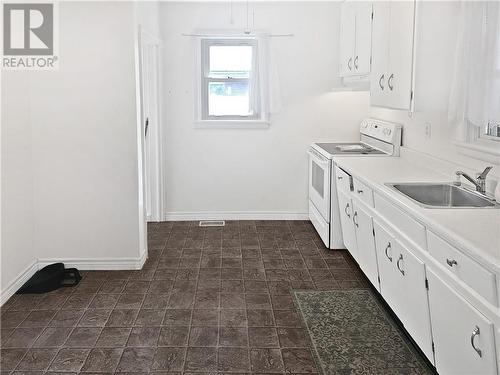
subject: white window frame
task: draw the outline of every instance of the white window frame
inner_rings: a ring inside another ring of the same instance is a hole
[[[198,45],[199,48],[197,70],[197,89],[198,98],[197,102],[195,128],[268,128],[269,122],[266,117],[266,109],[263,89],[264,85],[262,71],[260,68],[261,60],[259,53],[259,42],[256,37],[240,36],[223,36],[200,37]],[[232,115],[214,116],[208,115],[208,87],[210,82],[224,82],[247,81],[249,82],[250,102],[250,107],[253,113],[248,116],[236,116]],[[222,79],[209,76],[209,51],[211,46],[221,46],[228,46],[247,45],[252,46],[252,70],[249,78],[230,78]]]

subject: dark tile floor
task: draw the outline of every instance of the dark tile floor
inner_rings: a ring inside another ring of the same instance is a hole
[[[226,223],[226,227],[202,228],[191,222],[172,222],[149,225],[149,258],[142,271],[101,271],[83,272],[84,277],[78,287],[65,289],[44,295],[16,295],[3,306],[1,312],[1,374],[44,373],[116,373],[124,372],[135,373],[161,372],[178,373],[317,373],[311,352],[309,339],[298,318],[290,294],[290,289],[306,289],[323,290],[367,287],[364,277],[346,252],[326,250],[310,223],[302,221],[243,221]]]

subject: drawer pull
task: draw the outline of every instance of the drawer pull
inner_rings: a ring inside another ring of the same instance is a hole
[[[347,204],[344,211],[345,211],[345,213],[350,220],[351,217],[350,212],[349,214],[347,210],[348,210],[350,206],[348,202]]]
[[[454,260],[446,259],[447,264],[451,267],[453,267],[453,266],[458,264],[456,260],[452,259]]]
[[[363,192],[363,190],[357,190],[358,195],[359,194],[362,194]]]
[[[391,263],[393,259],[388,253],[389,249],[391,249],[392,251],[391,244],[390,242],[389,242],[385,249],[385,254],[387,258],[388,258]]]
[[[356,210],[353,217],[353,221],[356,227],[359,228],[359,226],[356,220],[358,214]]]
[[[403,261],[403,256],[401,253],[397,262],[397,267],[400,272],[403,276],[405,275],[405,271],[400,267],[400,262]]]
[[[344,178],[341,176],[336,177],[339,179],[337,180],[341,180]]]
[[[481,356],[482,358],[482,351],[478,348],[475,345],[475,337],[480,335],[480,329],[477,325],[473,331],[472,331],[470,339],[471,345],[475,351],[476,351],[480,358]]]

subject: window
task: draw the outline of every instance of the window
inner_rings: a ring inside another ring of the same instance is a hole
[[[211,122],[216,123],[225,122],[229,123],[264,122],[263,109],[258,64],[258,43],[256,38],[201,38],[201,75],[199,91],[199,99],[200,105],[198,117],[202,122]]]

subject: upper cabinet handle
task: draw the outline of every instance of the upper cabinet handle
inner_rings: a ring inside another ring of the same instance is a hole
[[[404,255],[400,254],[399,259],[397,261],[397,267],[399,271],[400,271],[403,276],[405,275],[405,271],[400,267],[400,262],[403,261],[403,256]]]
[[[358,62],[359,56],[356,56],[354,60],[354,66],[357,71],[358,69]]]
[[[351,62],[352,64],[352,58],[353,57],[349,58],[348,63],[349,64],[347,64],[350,71],[352,71],[352,67]]]
[[[394,77],[394,74],[391,74],[388,80],[388,86],[391,91],[395,88],[394,87],[392,84],[392,81]]]
[[[391,263],[392,261],[392,255],[391,257],[388,253],[389,249],[391,249],[391,243],[389,242],[385,249],[385,254],[387,258],[388,258]]]
[[[383,73],[379,79],[379,85],[382,91],[384,90],[384,86],[382,82],[384,79],[385,75]]]
[[[472,331],[470,339],[471,345],[475,351],[476,351],[480,358],[481,356],[482,358],[482,353],[481,349],[477,348],[475,345],[475,337],[480,335],[480,329],[477,325],[473,331]]]

